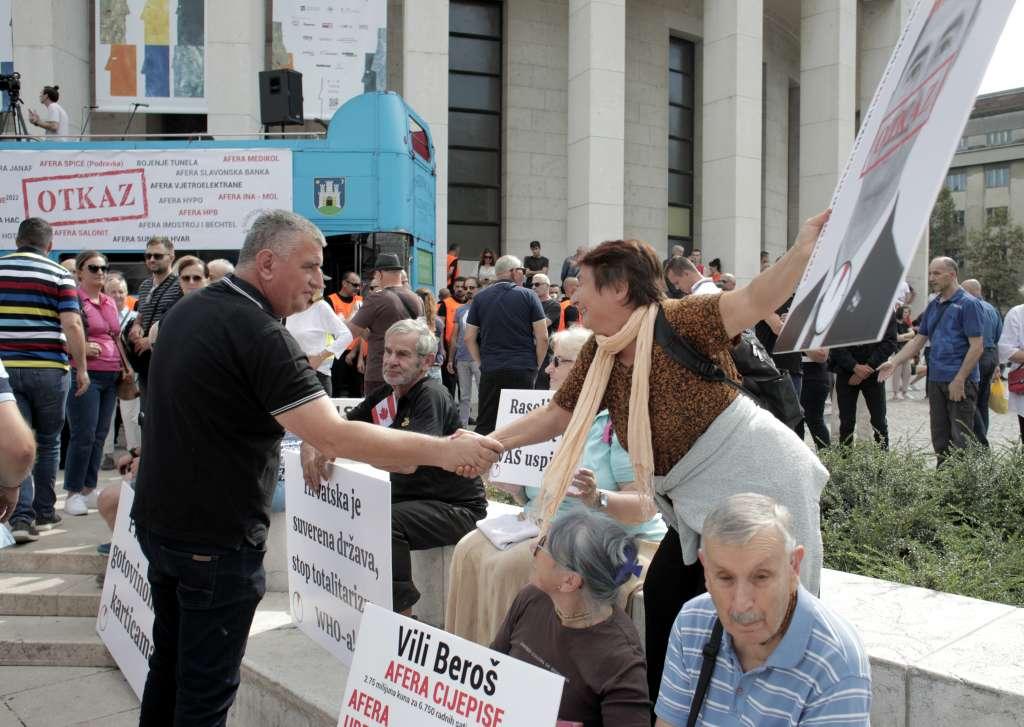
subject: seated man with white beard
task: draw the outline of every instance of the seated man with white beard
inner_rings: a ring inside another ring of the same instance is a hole
[[[475,527],[477,521],[486,518],[487,503],[481,478],[465,478],[436,467],[420,466],[410,474],[392,473],[392,570],[394,610],[409,615],[420,594],[412,580],[411,551],[454,544]],[[437,350],[437,339],[421,319],[406,319],[394,323],[385,334],[383,364],[385,385],[374,390],[346,416],[349,420],[370,422],[396,429],[438,436],[449,436],[461,426],[458,408],[441,382],[427,376]]]
[[[676,619],[669,642],[663,677],[655,710],[658,719],[655,727],[685,727],[692,712],[698,715],[695,725],[869,725],[871,686],[869,661],[856,633],[848,623],[800,585],[799,575],[804,549],[793,538],[790,512],[770,498],[748,492],[728,498],[704,522],[700,555],[708,592],[687,602]]]

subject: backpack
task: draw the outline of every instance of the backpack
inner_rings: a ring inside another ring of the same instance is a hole
[[[770,412],[789,428],[796,429],[803,421],[803,411],[788,372],[778,370],[766,349],[751,331],[744,331],[740,336],[740,340],[730,353],[743,382],[739,384],[731,379],[720,366],[698,350],[690,340],[676,332],[668,322],[663,309],[659,307],[655,325],[655,340],[673,359],[705,380],[723,383],[736,389]]]

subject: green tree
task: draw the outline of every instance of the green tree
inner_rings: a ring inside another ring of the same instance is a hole
[[[959,264],[963,264],[965,241],[964,227],[957,220],[956,210],[952,195],[949,189],[944,185],[939,194],[931,214],[929,226],[929,258],[944,256],[957,260]]]
[[[981,281],[987,300],[1004,314],[1011,307],[1024,302],[1021,287],[1024,282],[1024,227],[1012,224],[1005,214],[997,214],[990,216],[983,229],[970,232],[965,250],[965,269],[961,274],[961,278],[972,277]]]

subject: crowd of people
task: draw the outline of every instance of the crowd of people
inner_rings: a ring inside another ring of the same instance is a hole
[[[120,489],[97,487],[118,412],[129,453],[120,463],[134,492],[134,529],[147,559],[156,621],[141,723],[221,724],[233,699],[248,630],[265,588],[263,562],[281,438],[286,430],[302,439],[303,477],[315,489],[337,456],[364,461],[391,472],[393,606],[411,616],[420,597],[409,554],[415,550],[455,544],[446,603],[446,630],[568,677],[559,716],[571,724],[682,726],[698,712],[706,724],[785,717],[788,723],[867,724],[871,698],[868,661],[852,627],[817,599],[823,557],[818,502],[829,475],[803,436],[819,448],[832,445],[822,412],[834,389],[844,444],[855,436],[857,401],[863,395],[878,446],[888,446],[885,379],[894,377],[893,397],[905,396],[913,374],[926,372],[933,442],[940,466],[953,448],[986,441],[988,384],[1001,364],[1024,369],[1024,306],[1002,317],[982,299],[978,281],[959,282],[956,261],[937,257],[928,270],[933,297],[917,321],[908,318],[913,292],[906,285],[878,342],[780,355],[772,349],[827,213],[806,221],[791,249],[744,286],[697,250],[676,249],[666,261],[638,240],[613,240],[574,250],[557,279],[537,240],[524,258],[484,250],[472,275],[461,275],[458,245],[450,248],[445,288],[411,290],[403,259],[389,251],[376,255],[368,281],[348,270],[329,294],[322,270],[324,237],[311,222],[289,211],[258,215],[233,263],[176,255],[171,240],[154,236],[144,248],[147,276],[133,296],[101,252],[86,249],[65,266],[51,260],[52,228],[38,217],[20,224],[16,251],[0,260],[0,512],[19,544],[61,521],[56,496],[61,430],[68,425],[64,516],[83,516],[95,507],[112,526]],[[532,532],[500,546],[486,532],[486,475],[502,452],[562,436],[554,458],[533,487],[491,483],[511,492]],[[753,330],[804,409],[804,421],[794,428],[744,393],[734,346]],[[501,427],[496,422],[503,389],[551,389],[550,402]],[[645,622],[643,637],[623,610],[642,587]],[[677,354],[682,345],[698,352],[721,376],[701,374]],[[1024,436],[1024,381],[1009,394]],[[332,395],[363,399],[343,418],[327,398]]]

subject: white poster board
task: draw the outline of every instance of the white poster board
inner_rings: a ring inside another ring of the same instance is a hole
[[[302,73],[304,117],[330,120],[336,110],[348,100],[365,92],[387,90],[387,0],[332,0],[328,2],[311,3],[294,0],[274,0],[272,30],[272,68],[291,68]]]
[[[107,251],[140,250],[152,235],[167,235],[178,248],[197,250],[240,246],[249,223],[263,208],[292,208],[292,161],[290,149],[191,149],[156,151],[125,150],[39,151],[7,151],[0,163],[0,249],[14,249],[17,227],[24,218],[36,216],[46,219],[54,228],[54,250],[102,249]]]
[[[343,398],[331,398],[332,403],[336,408],[341,416],[344,418],[347,416],[348,412],[364,400],[361,398],[341,397]]]
[[[550,463],[561,440],[561,435],[550,440],[520,448],[506,451],[498,462],[492,466],[490,473],[490,481],[503,483],[535,487],[540,487],[542,475]],[[496,422],[498,429],[520,418],[533,410],[547,405],[555,392],[542,390],[519,390],[503,389],[501,393]]]
[[[131,112],[134,104],[141,104],[138,113],[207,113],[205,92],[206,0],[95,0],[95,39],[94,66],[96,103],[100,111]]]
[[[143,554],[134,533],[134,522],[130,516],[135,493],[131,487],[123,484],[121,492],[96,625],[97,632],[114,659],[118,667],[140,700],[148,673],[148,660],[153,650],[152,634],[154,617],[148,574],[148,560]]]
[[[777,353],[823,346],[840,346],[878,340],[889,320],[899,286],[914,255],[985,72],[1014,0],[918,0],[879,84],[832,199],[832,218],[821,234],[775,347]]]
[[[564,679],[558,675],[395,613],[370,605],[363,616],[359,640],[343,696],[339,727],[385,724],[422,727],[451,726],[551,727],[556,723]]]
[[[330,480],[322,484],[318,494],[306,488],[302,475],[298,452],[284,452],[286,476],[288,581],[292,616],[301,630],[347,666],[351,664],[362,614],[369,602],[390,609],[392,605],[391,548],[391,489],[388,474],[364,464],[348,462],[334,464]]]

